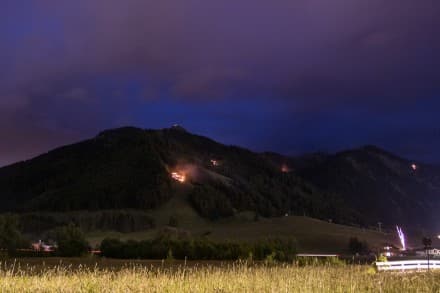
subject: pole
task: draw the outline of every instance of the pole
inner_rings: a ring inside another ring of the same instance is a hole
[[[427,251],[428,268],[428,273],[430,269],[430,263],[429,259],[430,261],[429,256],[429,248]]]
[[[430,238],[426,237],[425,236],[422,240],[423,245],[424,245],[427,257],[428,265],[427,263],[428,271],[429,273],[430,267],[429,256],[429,252],[432,244],[432,240]]]

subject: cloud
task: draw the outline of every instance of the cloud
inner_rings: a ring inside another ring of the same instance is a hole
[[[73,88],[62,94],[62,98],[70,100],[74,100],[83,101],[88,99],[88,93],[86,89],[80,88]]]
[[[23,4],[18,1],[8,1],[0,5],[0,113],[5,121],[15,121],[17,133],[38,133],[52,142],[45,130],[56,128],[64,133],[91,133],[87,125],[95,129],[127,116],[122,105],[140,97],[146,99],[160,99],[162,95],[186,101],[252,98],[280,99],[286,101],[286,108],[305,111],[320,110],[350,104],[358,107],[384,105],[391,108],[400,103],[416,103],[422,100],[440,96],[440,18],[440,2],[433,0],[389,0],[336,0],[332,1],[320,0],[237,0],[233,1],[173,0],[152,1],[146,0],[40,0]],[[0,125],[0,135],[7,133],[13,127],[5,124]],[[88,118],[78,122],[77,116]]]
[[[19,88],[37,84],[52,84],[64,79],[84,78],[123,72],[139,72],[149,77],[144,84],[157,80],[167,83],[182,97],[215,97],[224,92],[236,91],[253,94],[259,91],[272,96],[282,95],[295,99],[308,98],[373,97],[435,95],[439,90],[439,77],[434,65],[440,65],[439,19],[440,5],[435,1],[382,1],[338,0],[330,2],[321,0],[305,1],[252,1],[248,0],[226,1],[173,0],[153,1],[80,0],[75,2],[46,0],[35,2],[35,21],[28,20],[28,25],[34,26],[18,41],[18,51],[15,59],[12,82]]]

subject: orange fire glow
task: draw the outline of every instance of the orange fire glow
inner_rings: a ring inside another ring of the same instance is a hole
[[[291,171],[289,167],[287,165],[283,164],[281,167],[281,172],[286,173],[290,172]]]
[[[185,174],[184,174],[177,172],[172,172],[171,175],[172,178],[177,181],[181,183],[184,183],[186,179],[186,178]]]

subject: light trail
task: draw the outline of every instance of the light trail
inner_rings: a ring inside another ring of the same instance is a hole
[[[403,251],[406,250],[405,237],[405,236],[401,228],[402,227],[396,226],[397,231],[398,235],[399,238],[402,246],[402,249]]]

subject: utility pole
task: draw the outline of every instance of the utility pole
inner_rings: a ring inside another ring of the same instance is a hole
[[[428,269],[428,273],[430,269],[429,252],[432,244],[432,240],[430,238],[426,237],[425,236],[422,240],[423,246],[424,244],[426,255],[427,253],[427,260],[428,264],[427,265]]]
[[[382,232],[381,228],[382,224],[381,222],[378,222],[378,226],[379,232]]]

